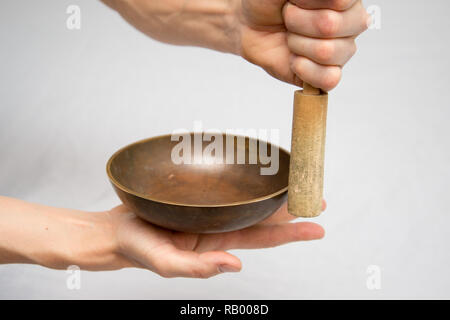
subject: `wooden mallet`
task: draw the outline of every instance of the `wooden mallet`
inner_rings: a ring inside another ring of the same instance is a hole
[[[294,95],[294,106],[289,177],[288,194],[288,212],[294,216],[303,217],[314,217],[320,215],[322,208],[323,191],[324,157],[328,94],[304,82],[303,89],[296,91]]]

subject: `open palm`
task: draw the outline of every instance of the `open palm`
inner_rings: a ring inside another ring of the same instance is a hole
[[[117,235],[120,251],[130,265],[151,270],[164,277],[184,277],[207,278],[223,272],[238,272],[241,268],[241,263],[239,259],[225,251],[232,249],[251,249],[272,247],[295,241],[299,241],[319,239],[324,236],[324,230],[320,225],[309,222],[289,223],[294,217],[288,214],[285,204],[273,215],[257,225],[237,231],[214,234],[196,234],[172,231],[147,223],[128,210],[125,206],[121,205],[111,210],[110,214],[116,222]]]

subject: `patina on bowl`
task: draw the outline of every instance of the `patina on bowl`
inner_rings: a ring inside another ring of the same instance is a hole
[[[158,136],[130,144],[114,153],[107,163],[107,173],[112,184],[121,201],[140,218],[159,226],[178,231],[196,233],[214,233],[232,231],[248,227],[261,221],[273,214],[286,201],[287,193],[290,154],[285,150],[270,144],[261,144],[259,140],[242,136],[219,134],[223,138],[222,155],[218,152],[205,152],[218,137],[203,142],[202,133],[187,133],[185,142],[191,145],[190,151],[193,161],[188,163],[175,164],[173,154],[180,156],[189,155],[189,149],[185,148],[182,152],[174,152],[176,146],[180,147],[180,141],[172,141],[171,135]],[[260,156],[260,148],[265,148],[269,157],[278,153],[278,169],[275,174],[263,175],[261,169],[270,167],[264,154]],[[230,151],[235,152],[228,160],[228,165],[226,158]],[[211,160],[211,155],[216,156],[215,161]],[[241,157],[245,153],[245,160]]]

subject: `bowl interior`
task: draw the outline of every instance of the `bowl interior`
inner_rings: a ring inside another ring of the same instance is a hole
[[[288,184],[289,154],[284,150],[248,137],[218,134],[206,141],[202,133],[189,133],[181,137],[176,141],[172,141],[171,135],[160,136],[135,143],[123,148],[114,154],[108,163],[108,172],[113,183],[124,191],[133,193],[141,197],[161,202],[192,206],[219,206],[237,203],[249,202],[284,191]]]

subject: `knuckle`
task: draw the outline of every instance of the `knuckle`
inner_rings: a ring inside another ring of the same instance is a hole
[[[354,0],[332,0],[332,7],[336,10],[342,11],[347,9],[352,5],[353,1]]]
[[[294,48],[295,44],[295,35],[292,33],[288,32],[287,35],[286,39],[288,48],[292,50]]]
[[[333,37],[338,33],[339,27],[339,13],[334,12],[330,10],[326,10],[318,15],[316,24],[318,31],[322,36],[327,37]]]
[[[321,80],[321,88],[327,91],[331,90],[337,86],[341,78],[341,69],[338,67],[330,67],[325,73],[323,78]]]
[[[317,46],[315,52],[315,54],[317,58],[321,63],[326,63],[324,64],[330,63],[334,56],[335,52],[335,45],[330,41],[321,41]]]
[[[370,25],[371,21],[371,16],[363,7],[361,15],[361,25],[362,31],[364,31],[368,29]]]
[[[157,273],[157,274],[164,278],[170,279],[171,278],[175,278],[173,277],[175,276],[170,273],[165,271],[159,270],[155,272]]]
[[[298,75],[298,74],[302,74],[304,69],[305,69],[305,59],[302,57],[296,57],[292,60],[291,65],[291,67],[292,71]]]
[[[163,264],[158,262],[155,262],[154,261],[152,270],[159,275],[164,278],[172,278],[174,277],[173,273],[169,270],[167,266]]]
[[[283,17],[285,25],[288,30],[292,29],[295,23],[296,7],[288,2],[284,7],[283,12]]]
[[[352,41],[350,48],[350,57],[352,57],[356,54],[357,50],[357,46],[355,42],[356,41]]]
[[[193,267],[190,272],[191,276],[195,278],[206,279],[212,276],[208,273],[205,269],[197,267]]]

